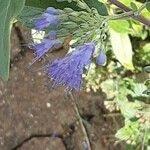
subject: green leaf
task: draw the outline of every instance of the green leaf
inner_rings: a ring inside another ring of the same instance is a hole
[[[50,7],[54,7],[58,9],[63,9],[67,7],[69,7],[75,10],[79,10],[79,9],[76,5],[76,3],[72,2],[74,3],[62,2],[58,2],[55,0],[26,0],[26,6],[30,6],[35,7],[46,9],[46,8],[52,6]]]
[[[133,91],[134,92],[133,96],[136,97],[147,97],[147,95],[143,93],[143,92],[147,90],[147,87],[145,85],[141,83],[137,83],[134,88]]]
[[[130,25],[128,21],[124,20],[111,20],[113,21],[109,21],[109,24],[110,28],[111,28],[115,31],[121,33],[128,33],[129,31],[129,29]]]
[[[137,11],[138,9],[137,5],[133,2],[130,3],[130,4],[133,11]]]
[[[115,138],[119,138],[118,139],[127,141],[128,139],[135,140],[136,140],[136,139],[139,135],[139,129],[138,131],[139,125],[139,123],[137,122],[131,122],[130,120],[126,120],[125,123],[124,127],[118,130],[115,136],[117,137]]]
[[[37,1],[33,0],[26,0],[26,6],[38,7],[39,8],[44,8],[44,9],[50,6],[53,7],[60,9],[65,9],[63,8],[69,7],[73,9],[74,10],[82,10],[78,7],[77,7],[75,2],[70,3],[66,2],[58,2],[55,0],[35,0]],[[89,7],[93,7],[97,9],[99,13],[99,14],[103,15],[107,15],[107,10],[104,4],[100,2],[97,0],[85,0],[85,1],[88,5]]]
[[[10,58],[10,39],[11,27],[13,23],[15,17],[17,16],[24,6],[25,2],[25,0],[0,0],[0,23],[1,21],[0,26],[0,75],[4,80],[8,80],[9,76]]]
[[[84,0],[88,5],[91,9],[92,7],[96,8],[100,15],[105,15],[103,16],[108,15],[107,10],[104,4],[100,2],[97,0]]]
[[[150,3],[149,1],[146,5],[146,8],[149,12],[150,10]]]
[[[146,66],[145,68],[144,66],[144,71],[148,72],[149,74],[150,72],[150,66]]]
[[[32,28],[34,28],[33,22],[33,18],[37,18],[41,16],[41,14],[44,10],[44,9],[36,7],[26,6],[24,8],[18,16],[17,19],[19,21],[24,25],[27,27]]]
[[[142,106],[140,102],[136,101],[135,102],[121,101],[121,103],[119,103],[121,108],[121,113],[124,115],[122,116],[126,116],[124,117],[130,119],[135,117],[136,112],[142,108]],[[125,106],[127,107],[124,107]]]
[[[131,42],[129,38],[128,34],[124,33],[120,33],[113,31],[115,30],[110,29],[110,36],[112,48],[117,60],[119,60],[122,65],[127,69],[132,70],[134,70],[132,59],[133,54]],[[117,40],[117,45],[116,43]]]

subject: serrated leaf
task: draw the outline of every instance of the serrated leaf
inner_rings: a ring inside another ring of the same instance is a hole
[[[138,122],[132,122],[128,120],[125,121],[125,126],[117,131],[116,135],[115,135],[118,139],[123,140],[127,140],[132,137],[132,139],[136,139],[137,138],[139,134],[139,130],[138,129],[139,125]]]
[[[15,17],[17,16],[24,6],[25,0],[0,0],[0,10],[1,8],[0,15],[0,34],[1,32],[0,37],[0,75],[4,80],[8,80],[9,76],[10,58],[10,39],[11,27],[13,23]]]
[[[134,118],[137,111],[142,108],[141,104],[138,102],[137,101],[135,102],[121,101],[120,104],[121,111],[123,115],[124,116],[129,119]],[[125,106],[127,107],[124,107]]]
[[[139,96],[146,97],[147,97],[147,95],[142,93],[147,90],[147,88],[144,84],[140,83],[139,83],[135,85],[134,90],[134,96],[137,97],[141,97]]]
[[[116,57],[116,59],[118,59],[123,66],[127,69],[132,70],[134,69],[132,60],[132,56],[133,54],[131,42],[129,38],[128,34],[124,33],[120,33],[113,31],[115,30],[110,29],[110,33],[111,45],[112,45],[113,51]]]

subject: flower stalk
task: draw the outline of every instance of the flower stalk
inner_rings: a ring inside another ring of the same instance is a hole
[[[131,17],[136,20],[149,27],[150,27],[150,20],[149,20],[143,16],[141,15],[137,15],[141,13],[141,12],[145,7],[145,2],[144,5],[135,13],[136,12],[132,11],[132,9],[123,4],[117,0],[106,0],[112,4],[116,5],[116,6],[126,12],[129,12],[129,15],[131,13],[130,17]],[[113,17],[115,18],[111,18],[114,19],[118,17]],[[119,20],[120,15],[118,18]]]

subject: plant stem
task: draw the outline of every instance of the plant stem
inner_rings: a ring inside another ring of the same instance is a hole
[[[132,11],[128,12],[126,12],[121,14],[108,16],[108,20],[115,20],[128,18],[133,16],[134,14],[134,12]]]
[[[146,6],[147,2],[146,2],[138,9],[137,14],[137,15],[141,15],[140,14],[143,10],[144,8],[145,10]]]
[[[131,12],[132,10],[132,9],[123,4],[117,0],[106,0],[109,2],[115,5],[119,8],[126,12]],[[140,15],[135,15],[135,13],[133,13],[133,15],[131,17],[136,20],[140,22],[149,27],[150,27],[150,20],[146,19],[144,16]],[[141,7],[139,12],[140,12],[146,7],[144,6],[142,7]]]
[[[73,103],[73,106],[77,116],[79,120],[80,125],[84,135],[85,139],[85,143],[87,144],[88,150],[92,150],[89,138],[88,139],[88,134],[84,125],[83,121],[79,112],[78,107],[76,103],[76,101],[72,93],[70,93],[70,97]]]

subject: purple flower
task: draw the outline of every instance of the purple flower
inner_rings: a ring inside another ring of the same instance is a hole
[[[57,38],[57,34],[56,31],[50,31],[48,34],[49,38],[52,39],[56,39]]]
[[[50,7],[42,14],[42,16],[40,18],[35,20],[34,23],[35,29],[40,30],[42,30],[46,28],[51,25],[52,26],[57,26],[58,25],[60,20],[59,19],[58,15],[56,14],[59,14],[58,10],[54,8]]]
[[[68,90],[71,89],[78,91],[80,88],[82,78],[83,70],[84,72],[84,67],[90,63],[91,62],[91,58],[95,49],[95,44],[93,43],[87,43],[83,45],[78,47],[76,50],[68,54],[63,58],[54,60],[53,62],[48,65],[48,74],[49,76],[52,80],[55,86],[56,85],[65,85]]]
[[[96,59],[96,63],[99,65],[104,65],[106,62],[106,58],[107,60],[106,55],[102,49]]]
[[[54,8],[55,7],[48,7],[45,12],[50,14],[57,15],[59,14],[59,10]]]
[[[41,43],[36,44],[32,45],[32,48],[35,49],[36,58],[34,62],[38,59],[42,57],[44,55],[50,50],[54,49],[55,48],[56,49],[61,47],[62,46],[62,42],[56,39],[52,40],[48,39],[43,39]]]

